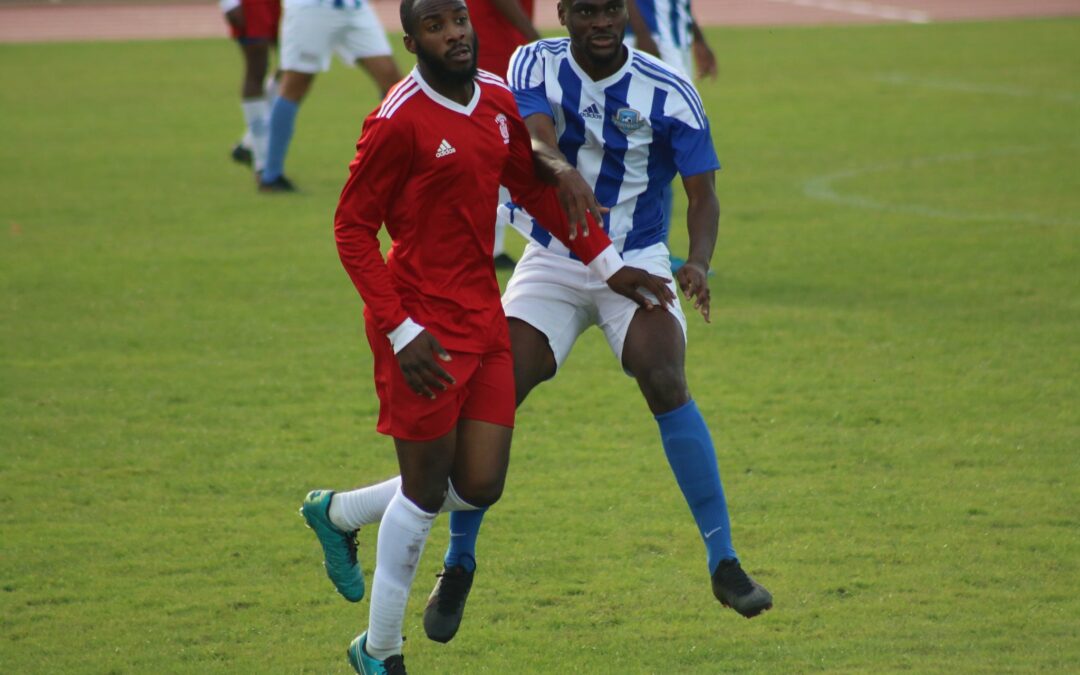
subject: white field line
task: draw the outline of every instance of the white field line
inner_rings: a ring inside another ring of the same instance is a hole
[[[987,212],[942,209],[916,203],[900,204],[879,201],[868,197],[840,192],[833,184],[841,181],[871,174],[914,169],[927,166],[951,163],[969,163],[982,159],[1032,154],[1045,150],[1043,148],[1007,148],[989,152],[940,155],[886,163],[839,171],[815,177],[803,183],[802,190],[805,195],[816,200],[852,207],[894,213],[905,213],[924,217],[973,222],[1016,222],[1035,225],[1068,226],[1080,225],[1080,221],[1056,219],[1029,213]]]
[[[858,0],[768,0],[778,3],[850,14],[888,20],[920,24],[931,23],[931,16],[925,12]]]
[[[1039,98],[1052,100],[1064,103],[1076,104],[1080,103],[1080,95],[1063,92],[1048,92],[1013,86],[975,83],[948,79],[919,77],[900,73],[893,73],[874,76],[875,81],[902,86],[912,86],[964,93],[997,95],[1018,98]]]

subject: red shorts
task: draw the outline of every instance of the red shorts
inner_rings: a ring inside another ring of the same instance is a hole
[[[241,8],[244,19],[244,29],[240,31],[230,24],[232,37],[242,42],[247,41],[264,40],[277,41],[281,15],[281,0],[241,0]]]
[[[482,354],[449,351],[452,361],[439,363],[456,381],[432,400],[416,393],[407,385],[388,337],[368,329],[367,334],[374,358],[374,380],[380,407],[377,431],[401,440],[424,441],[439,438],[454,429],[460,419],[471,419],[513,428],[515,413],[515,388],[512,356],[508,349]]]

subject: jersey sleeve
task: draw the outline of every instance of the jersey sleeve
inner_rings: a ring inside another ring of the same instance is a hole
[[[547,99],[544,83],[545,53],[546,49],[544,40],[519,47],[512,55],[507,74],[507,80],[515,99],[522,119],[538,112],[553,118],[553,112]]]
[[[387,335],[400,326],[408,317],[394,288],[391,276],[379,247],[378,232],[384,222],[392,204],[408,176],[413,143],[412,134],[394,119],[377,117],[374,113],[366,122],[357,145],[357,154],[350,166],[350,174],[341,194],[334,220],[335,239],[341,261],[364,302],[377,330]]]
[[[542,227],[564,244],[583,262],[588,265],[596,261],[606,269],[613,261],[610,256],[615,251],[606,232],[589,216],[589,236],[569,239],[569,222],[560,204],[555,188],[544,183],[536,176],[529,133],[520,116],[509,114],[510,138],[510,155],[501,177],[501,182],[510,192],[514,203],[524,207]],[[601,273],[605,278],[611,274]]]
[[[680,175],[685,177],[719,169],[720,165],[712,140],[711,129],[700,98],[690,81],[679,79],[665,106],[665,116],[668,123],[671,146],[676,167]]]

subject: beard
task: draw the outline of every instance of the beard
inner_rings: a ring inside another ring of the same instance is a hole
[[[450,68],[443,59],[425,49],[418,43],[416,44],[417,56],[437,79],[452,85],[461,85],[472,81],[476,76],[478,69],[477,61],[478,53],[478,40],[475,33],[471,44],[472,59],[468,66],[462,69]]]

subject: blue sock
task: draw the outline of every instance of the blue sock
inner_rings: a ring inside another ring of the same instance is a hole
[[[720,561],[737,557],[732,545],[729,518],[714,448],[708,428],[694,401],[692,400],[680,408],[656,416],[665,452],[673,473],[694,517],[706,547],[710,574],[715,570]]]
[[[449,520],[450,535],[448,548],[444,558],[444,565],[449,568],[460,564],[468,571],[472,571],[476,568],[475,555],[476,543],[479,530],[487,508],[482,509],[451,512]]]
[[[275,100],[271,110],[269,125],[270,129],[266,162],[261,179],[263,183],[271,183],[283,175],[283,167],[285,158],[294,130],[295,121],[300,103],[291,101],[279,95]]]

